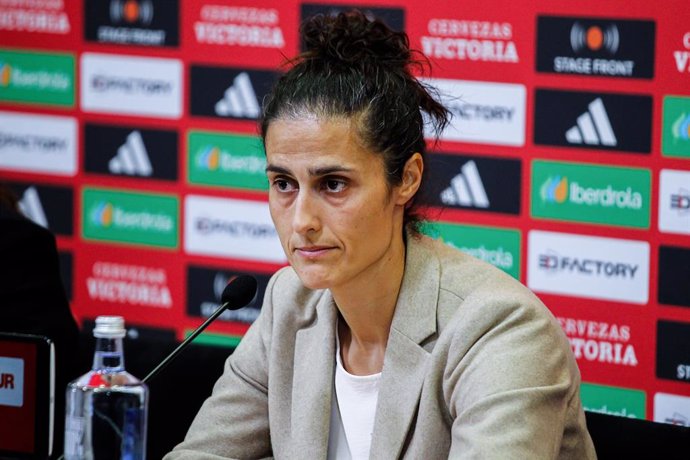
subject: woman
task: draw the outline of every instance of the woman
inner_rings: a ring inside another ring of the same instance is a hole
[[[566,339],[548,310],[523,286],[499,270],[419,234],[414,229],[413,201],[422,182],[425,148],[423,111],[438,130],[447,123],[447,112],[409,72],[415,62],[406,37],[355,11],[332,18],[318,16],[303,24],[302,35],[307,51],[297,57],[265,102],[262,134],[266,150],[270,211],[291,267],[278,271],[269,282],[261,314],[227,362],[225,371],[194,421],[184,442],[167,458],[459,458],[594,458],[595,454],[586,428],[579,395],[579,373]]]

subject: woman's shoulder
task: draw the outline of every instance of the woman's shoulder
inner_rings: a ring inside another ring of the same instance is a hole
[[[519,281],[503,271],[488,263],[450,246],[443,242],[426,237],[422,237],[419,242],[427,253],[438,261],[439,271],[439,299],[437,313],[440,325],[449,322],[453,316],[462,315],[466,321],[476,318],[481,318],[483,324],[495,324],[503,319],[546,320],[547,323],[556,324],[552,314],[536,295]]]

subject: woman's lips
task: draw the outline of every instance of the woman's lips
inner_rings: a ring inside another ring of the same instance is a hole
[[[333,247],[319,246],[312,246],[308,247],[299,247],[294,250],[300,256],[309,259],[315,259],[321,257],[325,255],[333,249]]]

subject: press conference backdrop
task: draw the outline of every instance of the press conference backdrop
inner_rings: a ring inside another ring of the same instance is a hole
[[[202,339],[207,343],[235,346],[260,310],[260,301],[270,274],[286,263],[267,209],[265,161],[255,122],[282,59],[298,52],[298,23],[316,11],[330,14],[355,5],[409,34],[411,45],[423,51],[433,64],[433,74],[425,82],[438,88],[455,117],[428,159],[431,181],[425,201],[433,221],[424,231],[499,267],[534,290],[555,314],[568,337],[584,378],[582,396],[587,410],[690,425],[690,10],[684,0],[607,2],[562,0],[450,2],[387,0],[341,4],[246,0],[0,0],[0,178],[18,193],[24,214],[57,234],[63,276],[76,318],[86,323],[99,314],[120,314],[140,332],[180,340],[213,310],[226,280],[235,273],[254,273],[259,280],[259,294],[247,309],[226,313]]]

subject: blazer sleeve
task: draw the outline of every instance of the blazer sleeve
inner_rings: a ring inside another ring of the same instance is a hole
[[[579,394],[580,375],[566,338],[550,313],[531,293],[480,290],[462,302],[466,307],[456,329],[450,349],[444,389],[452,420],[450,458],[514,459],[597,458],[587,432]]]
[[[193,421],[183,442],[176,446],[173,451],[165,456],[164,460],[267,458],[272,457],[268,412],[268,360],[271,341],[273,314],[273,289],[278,273],[271,278],[267,287],[261,313],[245,335],[236,349],[226,361],[223,374],[215,384],[212,394],[204,403]]]

